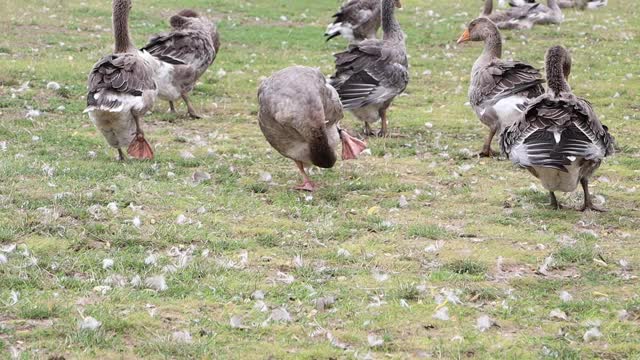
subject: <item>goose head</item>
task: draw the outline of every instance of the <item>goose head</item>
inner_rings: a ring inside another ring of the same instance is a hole
[[[197,18],[199,17],[199,14],[193,10],[187,9],[183,9],[179,13],[175,15],[170,18],[170,25],[175,29],[180,29],[186,27],[190,23],[190,19]]]
[[[458,44],[469,41],[484,41],[489,38],[494,36],[499,33],[497,26],[490,20],[486,18],[478,18],[469,23],[467,28],[460,37],[457,41]]]

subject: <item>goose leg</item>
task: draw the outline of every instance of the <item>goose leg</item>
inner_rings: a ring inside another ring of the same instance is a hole
[[[125,161],[126,159],[126,157],[124,153],[121,148],[119,148],[117,149],[118,153],[118,160],[121,161]]]
[[[388,137],[388,124],[386,112],[386,109],[382,109],[381,111],[380,109],[381,125],[381,129],[379,133],[379,137]]]
[[[169,112],[173,114],[177,113],[176,112],[175,105],[173,101],[169,101],[170,108]]]
[[[371,128],[370,124],[367,122],[365,122],[364,127],[364,136],[368,137],[369,136],[375,135]]]
[[[600,212],[607,212],[607,210],[596,206],[592,203],[591,195],[588,188],[588,179],[584,176],[580,181],[583,189],[584,195],[584,204],[580,211],[585,211],[590,210]]]
[[[189,116],[194,119],[201,119],[202,117],[196,113],[190,102],[187,94],[186,93],[181,95],[182,99],[183,99],[187,106]]]
[[[316,189],[316,185],[312,182],[306,173],[304,168],[304,164],[302,162],[296,161],[295,162],[295,163],[303,178],[303,184],[294,187],[295,190],[300,190],[312,192]]]
[[[492,150],[491,147],[492,140],[495,135],[497,131],[497,129],[495,128],[491,128],[489,134],[485,140],[482,151],[477,155],[480,157],[491,157],[497,155],[497,153]]]
[[[135,121],[136,130],[134,138],[129,146],[128,150],[128,154],[133,157],[137,159],[147,159],[151,160],[154,156],[153,151],[151,147],[144,137],[144,133],[141,127],[140,122],[140,116],[132,112],[132,115]]]
[[[551,207],[555,210],[559,210],[563,208],[562,207],[559,203],[556,197],[554,192],[551,191],[550,194],[550,203]]]

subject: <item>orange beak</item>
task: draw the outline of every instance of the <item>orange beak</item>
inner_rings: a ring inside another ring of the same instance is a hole
[[[461,43],[469,41],[471,39],[470,37],[470,33],[468,29],[466,29],[457,41],[457,44],[461,44]]]

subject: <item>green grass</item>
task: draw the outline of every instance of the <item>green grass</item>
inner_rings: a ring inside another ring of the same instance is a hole
[[[581,193],[558,195],[567,210],[549,210],[547,195],[529,174],[513,167],[509,161],[469,157],[480,148],[486,130],[465,103],[471,66],[481,51],[481,44],[454,45],[463,25],[479,12],[480,1],[405,0],[399,18],[408,37],[412,80],[404,96],[397,98],[389,113],[392,138],[369,140],[371,155],[311,174],[321,188],[311,196],[290,190],[299,180],[295,166],[271,149],[258,129],[256,93],[260,78],[292,64],[318,67],[328,76],[333,70],[332,54],[346,47],[343,40],[324,43],[322,33],[339,1],[279,0],[239,2],[212,0],[135,0],[131,20],[133,39],[139,47],[152,34],[166,30],[168,16],[183,8],[192,7],[217,19],[224,44],[216,61],[193,91],[193,105],[208,118],[190,121],[179,103],[180,116],[167,115],[168,104],[161,102],[145,120],[148,137],[156,149],[156,161],[120,163],[85,114],[86,77],[94,62],[112,49],[109,1],[45,1],[28,0],[3,4],[0,45],[0,140],[7,148],[0,151],[0,246],[18,245],[0,268],[0,358],[8,358],[13,348],[25,359],[63,356],[68,359],[172,358],[313,359],[365,357],[388,358],[496,359],[581,358],[631,359],[640,358],[638,282],[640,226],[638,185],[640,178],[640,62],[640,14],[634,0],[616,0],[603,9],[591,12],[565,11],[565,24],[505,34],[505,56],[542,66],[546,48],[560,43],[573,52],[572,89],[589,100],[618,141],[618,153],[604,163],[592,180],[592,192],[605,198],[609,213],[581,213],[570,209],[581,206]],[[168,290],[157,292],[130,282],[164,274]],[[600,320],[603,338],[585,344],[586,321]],[[455,294],[460,301],[446,300],[450,321],[432,318],[445,294]],[[499,325],[484,332],[476,330],[476,319],[485,313]],[[97,331],[78,329],[81,317],[92,316],[103,324]],[[279,323],[269,319],[274,308],[286,308],[292,321]],[[211,179],[194,186],[190,178],[197,171],[210,173]],[[348,114],[342,125],[356,134],[362,126]],[[333,297],[336,302],[326,309],[316,308],[316,299]],[[184,344],[173,337],[175,332],[188,331],[193,341]],[[567,322],[548,317],[553,308],[566,312]],[[553,259],[544,276],[535,272],[550,255]],[[241,315],[245,330],[231,327],[230,318]],[[384,340],[382,345],[370,347],[368,335]],[[50,80],[63,86],[58,92],[46,89]],[[29,108],[41,111],[42,116],[26,119]],[[113,268],[102,269],[105,258],[114,259]],[[567,303],[559,298],[564,290],[574,297]],[[263,301],[251,296],[259,289],[264,293]],[[404,196],[409,206],[399,208],[399,197]],[[144,263],[149,254],[156,255],[156,263]],[[272,175],[270,183],[262,180],[265,171]],[[618,311],[626,310],[630,316],[621,320]],[[186,150],[196,158],[182,158]]]

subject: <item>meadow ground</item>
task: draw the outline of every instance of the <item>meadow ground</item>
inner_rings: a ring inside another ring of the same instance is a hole
[[[0,24],[0,257],[0,358],[222,358],[514,358],[573,358],[640,359],[639,230],[640,183],[640,12],[635,0],[611,0],[608,7],[592,12],[567,11],[565,24],[505,34],[505,55],[542,67],[545,49],[558,43],[569,47],[575,60],[571,83],[576,93],[589,99],[618,141],[618,153],[601,167],[593,180],[593,191],[610,211],[604,214],[549,210],[545,191],[528,173],[514,168],[508,160],[475,158],[486,131],[465,103],[471,65],[481,50],[481,44],[454,45],[466,22],[479,13],[480,1],[405,0],[399,18],[408,36],[412,83],[390,110],[392,138],[369,140],[371,154],[312,175],[323,188],[311,195],[290,190],[300,180],[292,162],[279,156],[264,140],[256,121],[256,90],[261,78],[291,64],[318,66],[328,76],[332,71],[332,54],[344,48],[344,41],[323,42],[322,32],[339,2],[300,0],[205,1],[135,0],[131,21],[135,42],[140,47],[150,35],[167,29],[167,17],[179,9],[192,6],[218,21],[223,43],[220,55],[193,93],[194,105],[208,118],[194,121],[185,117],[166,114],[167,104],[160,101],[145,127],[158,156],[154,162],[119,162],[83,112],[87,75],[97,58],[112,51],[109,0],[24,0],[2,2]],[[577,209],[583,196],[578,192],[560,197],[566,205]],[[362,126],[347,114],[344,126],[360,132]],[[52,80],[63,86],[57,91],[46,87]],[[101,324],[92,331],[91,317]]]

